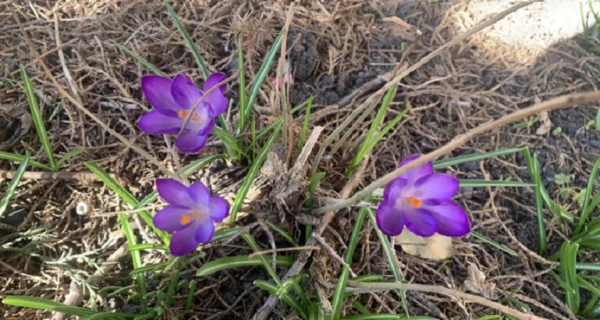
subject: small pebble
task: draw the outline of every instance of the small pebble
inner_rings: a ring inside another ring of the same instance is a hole
[[[88,214],[89,212],[89,208],[86,202],[79,202],[76,207],[76,213],[79,215],[83,216]]]

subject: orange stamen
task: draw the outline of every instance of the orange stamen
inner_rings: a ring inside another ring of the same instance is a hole
[[[182,119],[184,119],[188,116],[189,112],[185,110],[179,110],[178,113],[178,117]],[[194,112],[191,117],[191,120],[194,121],[199,121],[200,119],[199,115],[198,114]]]
[[[192,219],[191,218],[190,216],[185,215],[181,217],[180,222],[181,225],[186,225],[190,223]]]
[[[406,199],[409,205],[414,207],[419,208],[422,206],[422,201],[419,199],[415,197],[408,197]]]

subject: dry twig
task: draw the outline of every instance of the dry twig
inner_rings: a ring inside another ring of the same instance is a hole
[[[71,181],[75,181],[81,184],[88,184],[92,182],[99,181],[99,179],[94,173],[90,172],[33,172],[27,171],[23,173],[22,179],[29,180],[52,180]],[[12,171],[0,170],[0,179],[13,179],[15,172]],[[112,177],[118,180],[118,177],[114,176]]]
[[[443,294],[448,296],[460,298],[474,302],[500,311],[504,313],[515,317],[522,320],[544,320],[545,318],[538,317],[534,315],[526,314],[508,307],[496,302],[491,301],[482,297],[465,293],[463,292],[440,286],[396,282],[392,283],[385,283],[381,282],[375,283],[361,282],[349,280],[348,283],[347,291],[352,292],[357,292],[361,293],[374,292],[392,290],[410,290],[424,292]]]

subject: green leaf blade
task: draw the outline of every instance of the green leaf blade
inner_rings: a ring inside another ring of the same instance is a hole
[[[335,289],[332,301],[333,315],[332,313],[334,319],[338,319],[341,315],[342,310],[344,303],[344,299],[346,292],[346,286],[350,271],[349,266],[352,263],[353,255],[358,243],[358,239],[363,226],[364,221],[367,214],[367,208],[361,208],[358,213],[356,221],[355,221],[344,258],[345,266],[344,266]],[[370,194],[363,201],[370,201]]]
[[[257,256],[250,258],[247,256],[236,256],[232,257],[226,257],[213,260],[202,265],[197,271],[196,276],[201,277],[210,275],[220,271],[238,268],[262,266],[263,262],[261,258]],[[279,255],[276,256],[276,265],[282,267],[291,267],[295,260],[291,257]],[[268,261],[272,261],[272,256],[268,255],[262,257]]]
[[[166,3],[165,5],[179,32],[183,37],[187,47],[191,52],[205,80],[209,77],[209,72],[206,65],[204,58],[200,54],[195,44],[192,40],[189,34],[186,30],[178,16],[175,12],[170,4]]]
[[[44,120],[39,107],[29,76],[26,71],[24,66],[21,63],[20,68],[21,76],[23,80],[28,103],[30,108],[32,119],[42,146],[49,160],[52,171],[57,171],[57,163],[54,156],[52,147],[44,124]]]
[[[101,168],[95,164],[91,163],[85,163],[85,166],[91,171],[99,177],[102,182],[133,208],[135,208],[139,205],[139,201],[126,189],[120,185],[117,181]],[[156,228],[153,222],[153,218],[151,214],[144,210],[139,212],[140,217],[146,222],[158,237],[162,240],[164,244],[168,245],[170,241],[170,236],[165,232]]]
[[[230,221],[233,225],[236,221],[238,212],[241,208],[243,202],[253,183],[255,178],[267,157],[267,156],[277,137],[281,128],[281,123],[274,128],[274,129],[272,134],[265,145],[261,150],[253,163],[240,188],[237,194],[233,205],[231,209],[230,217]]]
[[[27,151],[23,161],[21,163],[11,181],[9,184],[4,196],[0,202],[0,220],[8,207],[10,200],[15,192],[17,187],[21,180],[26,169],[29,164],[30,160],[30,153]]]
[[[237,133],[240,134],[248,121],[250,114],[258,97],[259,92],[260,88],[265,80],[277,53],[279,52],[283,36],[283,32],[281,32],[275,40],[272,45],[264,61],[256,75],[254,80],[251,86],[247,104],[246,108],[240,116],[238,124],[238,129]]]
[[[523,148],[511,148],[497,151],[482,153],[471,154],[463,155],[447,159],[435,161],[434,163],[434,169],[440,169],[446,167],[460,164],[473,161],[477,161],[511,154],[523,151]]]
[[[0,159],[2,159],[19,163],[23,162],[25,160],[25,156],[23,156],[12,153],[0,151]],[[30,160],[29,163],[30,166],[46,171],[50,172],[54,170],[53,169],[45,165],[33,160]]]

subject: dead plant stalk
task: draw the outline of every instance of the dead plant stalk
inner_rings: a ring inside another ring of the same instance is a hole
[[[347,291],[352,292],[366,293],[393,290],[408,290],[432,293],[442,294],[447,296],[461,298],[470,301],[498,310],[505,314],[513,316],[521,320],[543,320],[547,319],[530,314],[526,314],[503,305],[499,303],[491,301],[482,297],[440,286],[396,282],[390,283],[376,282],[378,283],[361,282],[348,280],[348,284]]]

